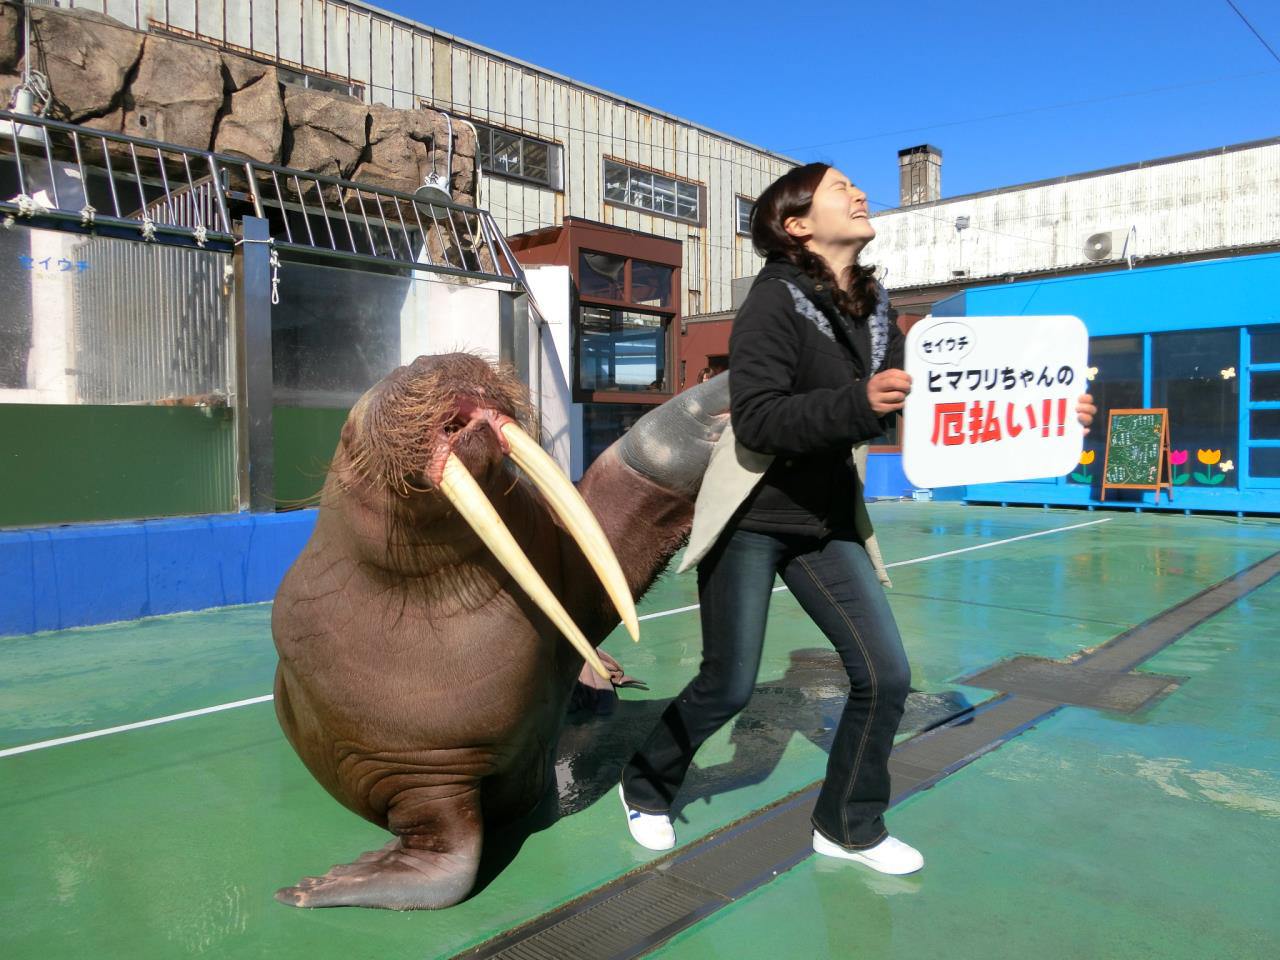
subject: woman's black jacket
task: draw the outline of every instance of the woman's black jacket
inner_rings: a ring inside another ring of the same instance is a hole
[[[875,415],[867,397],[866,380],[879,370],[902,367],[903,338],[890,311],[884,360],[872,371],[872,342],[868,317],[851,318],[836,309],[829,290],[786,260],[771,258],[757,277],[732,326],[729,367],[732,421],[737,440],[750,449],[777,457],[737,516],[737,527],[769,533],[853,536],[856,504],[863,492],[852,458],[851,447],[884,434],[889,420]],[[802,293],[821,315],[799,302],[788,283]]]

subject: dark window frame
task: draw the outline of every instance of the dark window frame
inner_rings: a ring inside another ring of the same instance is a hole
[[[738,236],[750,237],[750,211],[756,200],[740,194],[735,194],[735,206],[734,210],[735,230]],[[747,204],[747,225],[744,230],[742,223],[742,212],[739,205],[743,203]]]
[[[560,142],[530,135],[524,132],[507,128],[483,121],[468,118],[468,122],[474,125],[477,135],[477,158],[485,175],[491,176],[560,193],[564,192],[564,146]],[[547,151],[547,179],[541,179],[518,172],[497,169],[493,161],[493,137],[494,133],[516,138],[521,144],[520,161],[523,170],[525,153],[524,144],[530,143],[545,147]],[[484,146],[486,137],[488,146]]]
[[[671,311],[652,308],[637,308],[633,304],[579,299],[575,304],[573,386],[574,403],[623,403],[658,404],[668,399],[676,393],[674,380],[676,351],[674,333],[676,315]],[[663,346],[663,387],[659,389],[636,389],[620,388],[590,389],[583,387],[581,377],[584,332],[582,318],[583,310],[592,308],[636,314],[659,318],[658,328]]]
[[[601,163],[601,188],[603,202],[609,205],[693,226],[703,227],[707,226],[707,190],[705,184],[642,165],[605,155]],[[639,173],[671,181],[677,210],[680,202],[679,186],[691,186],[696,190],[697,205],[696,216],[692,218],[609,197],[607,191],[609,164],[626,169],[628,173],[628,197],[632,194],[630,186],[631,173]]]

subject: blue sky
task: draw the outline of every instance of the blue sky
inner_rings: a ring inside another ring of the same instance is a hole
[[[838,165],[882,205],[897,201],[896,151],[926,141],[943,149],[942,188],[946,196],[1280,135],[1280,65],[1224,0],[1078,0],[864,3],[708,2],[554,3],[543,5],[492,0],[447,6],[403,0],[383,0],[378,5],[450,33],[805,161],[822,160]],[[1233,0],[1271,47],[1280,53],[1280,4],[1272,0]]]

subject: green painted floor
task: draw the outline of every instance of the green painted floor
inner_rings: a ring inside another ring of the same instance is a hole
[[[848,865],[810,861],[661,947],[663,956],[765,958],[935,955],[951,957],[1280,957],[1280,650],[1280,584],[1270,584],[1205,624],[1145,666],[1190,679],[1174,694],[1134,717],[1070,708],[891,812],[891,828],[923,849],[929,864],[918,878],[889,880]],[[382,844],[386,834],[341,809],[313,782],[283,740],[267,702],[0,759],[0,957],[54,959],[66,957],[447,957],[632,870],[651,856],[630,842],[608,785],[626,742],[696,670],[700,652],[696,612],[646,619],[638,647],[615,635],[606,645],[650,691],[627,691],[615,716],[579,721],[567,730],[560,786],[561,818],[544,830],[500,840],[511,858],[470,901],[443,912],[299,911],[273,902],[274,889]],[[960,677],[1018,652],[1059,658],[1099,643],[1280,549],[1280,524],[1254,520],[888,503],[871,506],[896,584],[891,595],[920,689],[944,690]],[[267,604],[0,640],[0,749],[268,694],[274,662]],[[701,751],[677,829],[684,844],[822,777],[824,733],[839,705],[825,701],[745,716]],[[783,691],[798,652],[826,645],[786,593],[777,593],[760,684]],[[659,613],[695,603],[693,578],[670,577],[649,592],[640,613]],[[763,718],[774,750],[741,750],[745,729]]]

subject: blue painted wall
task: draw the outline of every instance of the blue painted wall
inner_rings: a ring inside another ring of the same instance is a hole
[[[247,514],[80,525],[0,532],[0,636],[133,619],[152,615],[271,600],[283,575],[311,534],[316,518],[316,509],[277,514]]]
[[[1150,335],[1160,332],[1230,328],[1240,329],[1242,349],[1248,340],[1248,328],[1280,324],[1280,254],[1268,254],[973,288],[934,305],[934,316],[1076,315],[1084,322],[1091,336],[1146,335],[1145,395],[1151,395]],[[1250,368],[1239,365],[1241,403],[1236,450],[1240,450],[1236,489],[1176,486],[1172,504],[1163,492],[1157,505],[1155,492],[1109,491],[1105,503],[1088,487],[1057,478],[1021,483],[975,485],[965,489],[965,499],[974,502],[1031,503],[1089,506],[1115,506],[1208,511],[1280,513],[1280,484],[1275,479],[1248,477]],[[1096,426],[1097,447],[1101,447],[1107,424]],[[1092,469],[1101,473],[1101,453]],[[1264,446],[1280,445],[1280,441],[1263,441]]]
[[[1084,275],[975,288],[936,303],[932,314],[936,316],[959,316],[1076,315],[1085,323],[1091,336],[1103,336],[1280,323],[1280,253]]]

